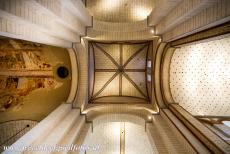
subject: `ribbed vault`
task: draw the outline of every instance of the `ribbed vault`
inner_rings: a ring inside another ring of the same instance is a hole
[[[145,103],[149,102],[149,98],[148,94],[146,76],[146,69],[147,57],[150,44],[149,42],[139,43],[105,43],[91,42],[89,45],[90,49],[89,56],[95,62],[90,64],[90,68],[91,74],[95,78],[91,78],[89,91],[91,95],[90,98],[90,102],[98,102],[109,103],[107,102],[116,103]]]

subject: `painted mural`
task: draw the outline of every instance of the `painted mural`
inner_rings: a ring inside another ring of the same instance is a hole
[[[28,95],[33,91],[40,89],[46,89],[47,91],[55,89],[61,86],[63,84],[57,81],[54,76],[53,69],[54,69],[52,65],[48,60],[43,50],[44,46],[39,44],[24,41],[16,40],[4,39],[0,39],[0,112],[3,112],[9,110],[15,111],[20,110],[24,103],[24,98]]]

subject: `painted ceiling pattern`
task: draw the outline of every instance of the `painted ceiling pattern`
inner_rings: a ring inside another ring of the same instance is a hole
[[[108,97],[113,99],[117,101],[122,98],[136,98],[141,99],[145,101],[149,101],[148,93],[146,85],[146,66],[147,56],[149,48],[150,42],[132,44],[134,43],[101,43],[91,42],[90,45],[94,59],[94,82],[92,92],[91,101],[97,100],[99,98],[103,98],[108,100],[106,101],[112,101]],[[124,101],[123,99],[119,101]]]
[[[185,46],[180,48],[176,49],[171,61],[170,72],[170,86],[173,98],[177,102],[184,108],[188,111],[194,115],[222,116],[230,116],[230,102],[229,104],[230,96],[230,51],[229,53],[230,45],[230,37],[222,39],[207,42]]]

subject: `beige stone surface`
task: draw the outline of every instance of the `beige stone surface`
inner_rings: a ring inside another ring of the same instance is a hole
[[[154,1],[152,0],[131,0],[133,1],[127,0],[90,0],[86,1],[86,7],[94,18],[94,19],[102,21],[115,22],[131,22],[143,20],[147,18],[147,17],[151,12],[154,7]]]

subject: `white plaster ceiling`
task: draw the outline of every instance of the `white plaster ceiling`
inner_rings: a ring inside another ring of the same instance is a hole
[[[176,50],[173,56],[171,61],[170,72],[170,86],[173,98],[177,102],[188,111],[194,115],[201,115],[224,116],[230,116],[230,50],[230,38],[223,39],[192,45],[182,47]]]

